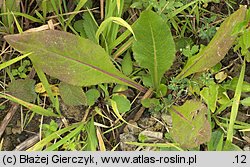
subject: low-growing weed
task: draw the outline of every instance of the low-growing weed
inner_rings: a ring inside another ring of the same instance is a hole
[[[6,92],[0,92],[0,97],[20,104],[37,114],[64,120],[60,105],[60,98],[67,105],[73,107],[86,106],[82,121],[68,125],[67,120],[62,127],[53,120],[48,124],[43,124],[43,139],[28,150],[97,150],[98,146],[101,150],[106,150],[103,140],[105,133],[100,134],[99,127],[108,128],[107,133],[125,124],[137,127],[123,117],[142,104],[140,112],[146,110],[150,113],[167,113],[171,115],[172,123],[170,130],[166,134],[165,139],[173,142],[168,144],[155,143],[157,144],[144,143],[148,137],[144,135],[139,135],[139,142],[127,142],[131,145],[162,147],[175,150],[199,150],[202,144],[206,144],[208,150],[222,150],[239,149],[232,143],[233,133],[237,122],[236,118],[240,104],[249,106],[249,98],[240,100],[244,83],[245,61],[249,61],[249,45],[248,41],[249,33],[249,11],[244,5],[225,19],[218,29],[213,24],[218,17],[202,18],[199,12],[201,4],[206,5],[211,1],[195,1],[189,2],[180,0],[176,1],[131,1],[131,8],[143,10],[136,21],[131,25],[122,17],[125,11],[125,1],[106,1],[105,10],[101,9],[101,25],[95,18],[95,14],[88,8],[94,4],[86,4],[87,0],[80,0],[72,11],[76,12],[65,19],[62,12],[67,10],[66,1],[41,1],[38,5],[43,13],[35,12],[44,23],[50,12],[55,13],[63,31],[55,30],[50,30],[7,35],[3,38],[12,46],[32,61],[24,60],[19,67],[12,69],[11,74],[14,79]],[[225,57],[229,50],[236,43],[235,49],[245,57],[239,78],[232,90],[235,91],[234,97],[229,98],[227,91],[230,89],[222,86],[227,77],[221,75],[222,70],[219,62]],[[165,76],[165,73],[174,67],[174,62],[178,54],[182,54],[188,60],[177,76]],[[207,40],[208,46],[203,46],[185,38],[185,34],[196,33],[203,40]],[[231,114],[228,127],[218,118],[219,114],[232,105]],[[43,97],[49,98],[51,105],[43,107],[32,103],[40,100],[36,92]],[[32,64],[38,76],[38,84],[34,79],[26,78],[26,73],[30,70]],[[0,65],[1,69],[7,68],[21,59],[15,58]],[[87,12],[82,15],[78,21],[73,19],[83,6],[87,7]],[[44,89],[42,93],[37,91],[37,84]],[[194,23],[200,23],[201,27],[198,32]],[[94,121],[95,116],[101,119],[102,124]],[[226,128],[225,135],[218,127]],[[56,83],[57,92],[51,90]],[[241,126],[247,129],[248,125],[241,123]],[[15,79],[17,76],[26,80]],[[69,29],[76,34],[68,33]],[[190,21],[194,16],[197,20]],[[112,141],[106,141],[111,145]]]

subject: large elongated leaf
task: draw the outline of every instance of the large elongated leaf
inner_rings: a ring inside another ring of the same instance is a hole
[[[9,44],[19,51],[25,53],[30,52],[34,53],[29,56],[32,61],[35,65],[39,67],[45,72],[50,75],[59,79],[69,84],[80,86],[86,86],[98,84],[103,83],[109,83],[114,82],[131,86],[136,88],[141,91],[145,91],[145,88],[131,80],[116,69],[110,60],[109,55],[98,45],[87,39],[82,38],[69,33],[60,31],[52,30],[48,30],[46,31],[36,32],[5,36],[5,38]]]
[[[238,10],[230,16],[223,22],[213,38],[208,45],[208,46],[201,51],[196,55],[190,58],[182,71],[177,77],[178,78],[183,78],[194,73],[204,71],[212,67],[222,60],[225,56],[228,51],[232,46],[237,36],[233,36],[232,33],[233,30],[236,25],[244,20],[246,13],[246,7],[244,6]]]
[[[170,29],[160,16],[155,13],[151,11],[143,11],[137,23],[134,28],[134,32],[137,40],[133,43],[133,53],[134,51],[136,61],[140,64],[141,67],[149,69],[151,76],[152,82],[155,89],[159,86],[161,78],[166,70],[168,70],[172,64],[174,60],[175,54],[175,46]]]
[[[205,105],[202,103],[198,101],[191,100],[186,102],[185,103],[185,104],[181,106],[172,106],[170,110],[172,116],[173,126],[171,132],[172,138],[182,146],[180,147],[187,148],[192,148],[196,147],[205,142],[209,141],[211,136],[210,124],[206,118],[207,109]]]

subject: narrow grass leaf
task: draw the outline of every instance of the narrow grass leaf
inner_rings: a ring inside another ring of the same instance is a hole
[[[233,139],[233,134],[235,121],[238,113],[238,109],[239,107],[241,94],[242,86],[244,79],[246,65],[245,60],[242,66],[238,82],[236,88],[234,97],[231,111],[229,124],[227,134],[227,143],[231,143]]]
[[[33,53],[28,53],[26,54],[25,54],[21,56],[19,56],[8,61],[1,64],[0,65],[0,70],[1,70],[19,61],[23,59],[32,54]]]
[[[85,4],[87,1],[88,0],[80,0],[77,5],[75,9],[74,8],[74,12],[78,12]],[[69,18],[68,19],[67,24],[66,22],[66,27],[70,24],[72,20],[75,16],[77,13],[75,14],[71,14]]]
[[[105,30],[106,27],[110,25],[111,22],[112,24],[112,22],[125,27],[135,36],[134,32],[131,26],[125,21],[121,18],[117,17],[110,17],[106,19],[104,19],[106,20],[102,22],[98,29],[96,33],[96,40],[99,41],[99,37],[101,33]]]
[[[0,97],[5,98],[21,105],[22,105],[32,111],[38,114],[46,116],[58,117],[59,115],[56,114],[49,110],[43,108],[39,106],[29,103],[15,97],[8,94],[4,94],[0,93]]]
[[[86,147],[85,148],[86,151],[96,151],[96,149],[98,145],[98,140],[96,134],[96,129],[94,125],[94,121],[93,116],[89,122],[88,122],[86,126],[86,130],[88,135],[86,143],[87,143]]]
[[[118,13],[120,13],[121,5],[121,0],[116,0],[117,8]]]
[[[82,126],[82,123],[78,123],[71,125],[55,132],[53,133],[47,137],[43,139],[37,143],[32,147],[27,150],[28,151],[41,151],[44,147],[45,146],[50,143],[55,139],[61,138],[60,137],[61,135],[67,132],[70,132],[71,130],[80,126]]]
[[[172,12],[171,12],[167,15],[170,20],[172,18],[186,9],[190,6],[200,1],[201,0],[195,0],[193,1],[192,1],[189,3],[185,5],[184,5],[177,9]]]
[[[96,133],[98,140],[100,151],[106,151],[106,147],[104,142],[103,139],[103,138],[100,131],[101,131],[98,127],[96,130]]]
[[[34,67],[39,78],[42,83],[42,84],[48,95],[54,107],[56,106],[56,99],[55,99],[50,85],[45,74],[44,73],[41,68],[35,65],[34,66]]]
[[[246,129],[239,130],[242,132],[249,132],[250,130],[250,128]]]
[[[23,31],[20,25],[13,12],[11,12],[12,14],[16,25],[19,33],[22,33]]]
[[[52,145],[45,149],[45,151],[50,151],[57,150],[61,145],[65,144],[71,139],[74,137],[75,137],[83,130],[84,126],[84,125],[82,122],[77,128],[72,131],[67,135],[61,139],[57,142],[52,144]]]
[[[34,17],[24,13],[17,12],[13,12],[13,14],[17,16],[21,16],[28,19],[29,20],[34,21],[32,22],[43,23],[43,21]],[[0,13],[0,16],[9,15],[9,13]]]

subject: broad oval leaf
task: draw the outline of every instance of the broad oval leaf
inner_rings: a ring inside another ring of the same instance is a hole
[[[207,47],[206,47],[196,55],[188,59],[187,63],[180,74],[176,77],[179,78],[184,78],[194,73],[204,71],[212,67],[222,60],[225,56],[229,49],[232,47],[235,40],[237,36],[233,36],[232,34],[233,30],[236,25],[244,20],[246,13],[246,6],[243,6],[238,10],[230,16],[223,22],[213,38],[210,42]]]
[[[130,102],[127,98],[126,96],[120,95],[114,95],[112,98],[112,100],[116,102],[118,110],[120,113],[124,113],[130,110],[131,106]]]
[[[134,27],[134,31],[137,40],[133,44],[133,50],[135,57],[136,61],[140,64],[141,67],[149,69],[151,76],[151,78],[154,88],[157,88],[159,85],[164,72],[170,68],[174,60],[175,56],[175,46],[170,29],[160,16],[152,11],[143,11],[141,15],[137,22],[137,23]]]
[[[246,97],[248,98],[244,98],[244,99],[240,101],[243,106],[248,106],[249,108],[250,104],[250,97]]]
[[[201,144],[206,142],[210,140],[211,134],[210,125],[206,117],[207,110],[206,106],[202,103],[198,101],[192,100],[188,101],[186,101],[184,105],[180,106],[171,106],[170,110],[172,117],[172,122],[173,126],[171,132],[171,134],[174,140],[180,144],[182,148],[193,148],[198,146]]]
[[[133,71],[133,64],[130,53],[128,52],[127,52],[123,59],[121,64],[122,70],[122,71],[126,76],[130,75]]]
[[[213,82],[211,82],[208,87],[204,87],[200,92],[200,96],[201,96],[208,106],[209,108],[212,112],[213,113],[215,112],[216,108],[217,105],[216,105],[218,98],[218,93],[219,85],[218,85]]]
[[[46,73],[63,81],[69,84],[77,86],[87,86],[94,85],[102,83],[109,83],[114,82],[127,85],[136,88],[141,91],[145,92],[145,88],[130,79],[117,70],[110,60],[109,56],[102,47],[98,45],[91,41],[69,33],[55,30],[49,30],[45,31],[35,32],[21,34],[11,35],[4,36],[9,44],[19,51],[25,53],[31,52],[34,53],[29,56],[33,63],[34,64],[42,69]]]
[[[85,105],[87,104],[87,99],[85,94],[82,89],[83,88],[79,86],[75,86],[62,82],[59,84],[59,88],[61,97],[65,104],[66,104],[70,106],[74,106]]]
[[[100,97],[100,94],[98,90],[96,89],[91,89],[86,92],[87,104],[89,106],[93,106],[98,98]]]
[[[27,78],[23,80],[21,79],[15,80],[10,83],[8,89],[7,87],[7,91],[9,91],[9,93],[17,98],[18,98],[27,102],[34,102],[37,96],[37,94],[35,92],[35,80]]]

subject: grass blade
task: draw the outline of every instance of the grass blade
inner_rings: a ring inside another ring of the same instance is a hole
[[[62,145],[66,143],[72,138],[79,134],[82,129],[84,128],[84,124],[82,122],[76,129],[71,132],[66,136],[54,144],[50,146],[46,149],[44,150],[47,151],[52,151],[57,149],[58,148]]]
[[[1,70],[19,61],[25,58],[31,54],[33,53],[28,53],[26,54],[25,54],[21,56],[15,58],[1,64],[0,65],[0,70]]]
[[[36,113],[41,115],[54,117],[58,117],[59,115],[56,114],[49,110],[47,110],[39,106],[29,103],[15,97],[8,94],[4,94],[0,93],[0,97],[10,100],[14,102],[22,105],[32,111]]]
[[[122,26],[126,27],[134,36],[135,37],[134,33],[131,26],[125,21],[122,19],[118,17],[109,17],[109,18],[102,22],[102,23],[98,29],[96,33],[96,39],[98,42],[100,34],[104,31],[104,29],[111,23],[109,22],[113,22]]]
[[[238,111],[238,109],[240,102],[241,92],[244,79],[246,64],[244,60],[244,63],[243,63],[239,78],[236,88],[233,102],[231,111],[230,120],[228,128],[227,137],[227,141],[231,143],[233,139],[233,135],[234,127],[235,122]]]
[[[53,133],[39,142],[37,143],[32,147],[27,150],[28,151],[39,151],[43,149],[43,147],[50,143],[51,141],[60,137],[60,135],[64,134],[64,133],[68,132],[73,129],[77,127],[81,126],[82,123],[77,123],[57,131]]]

